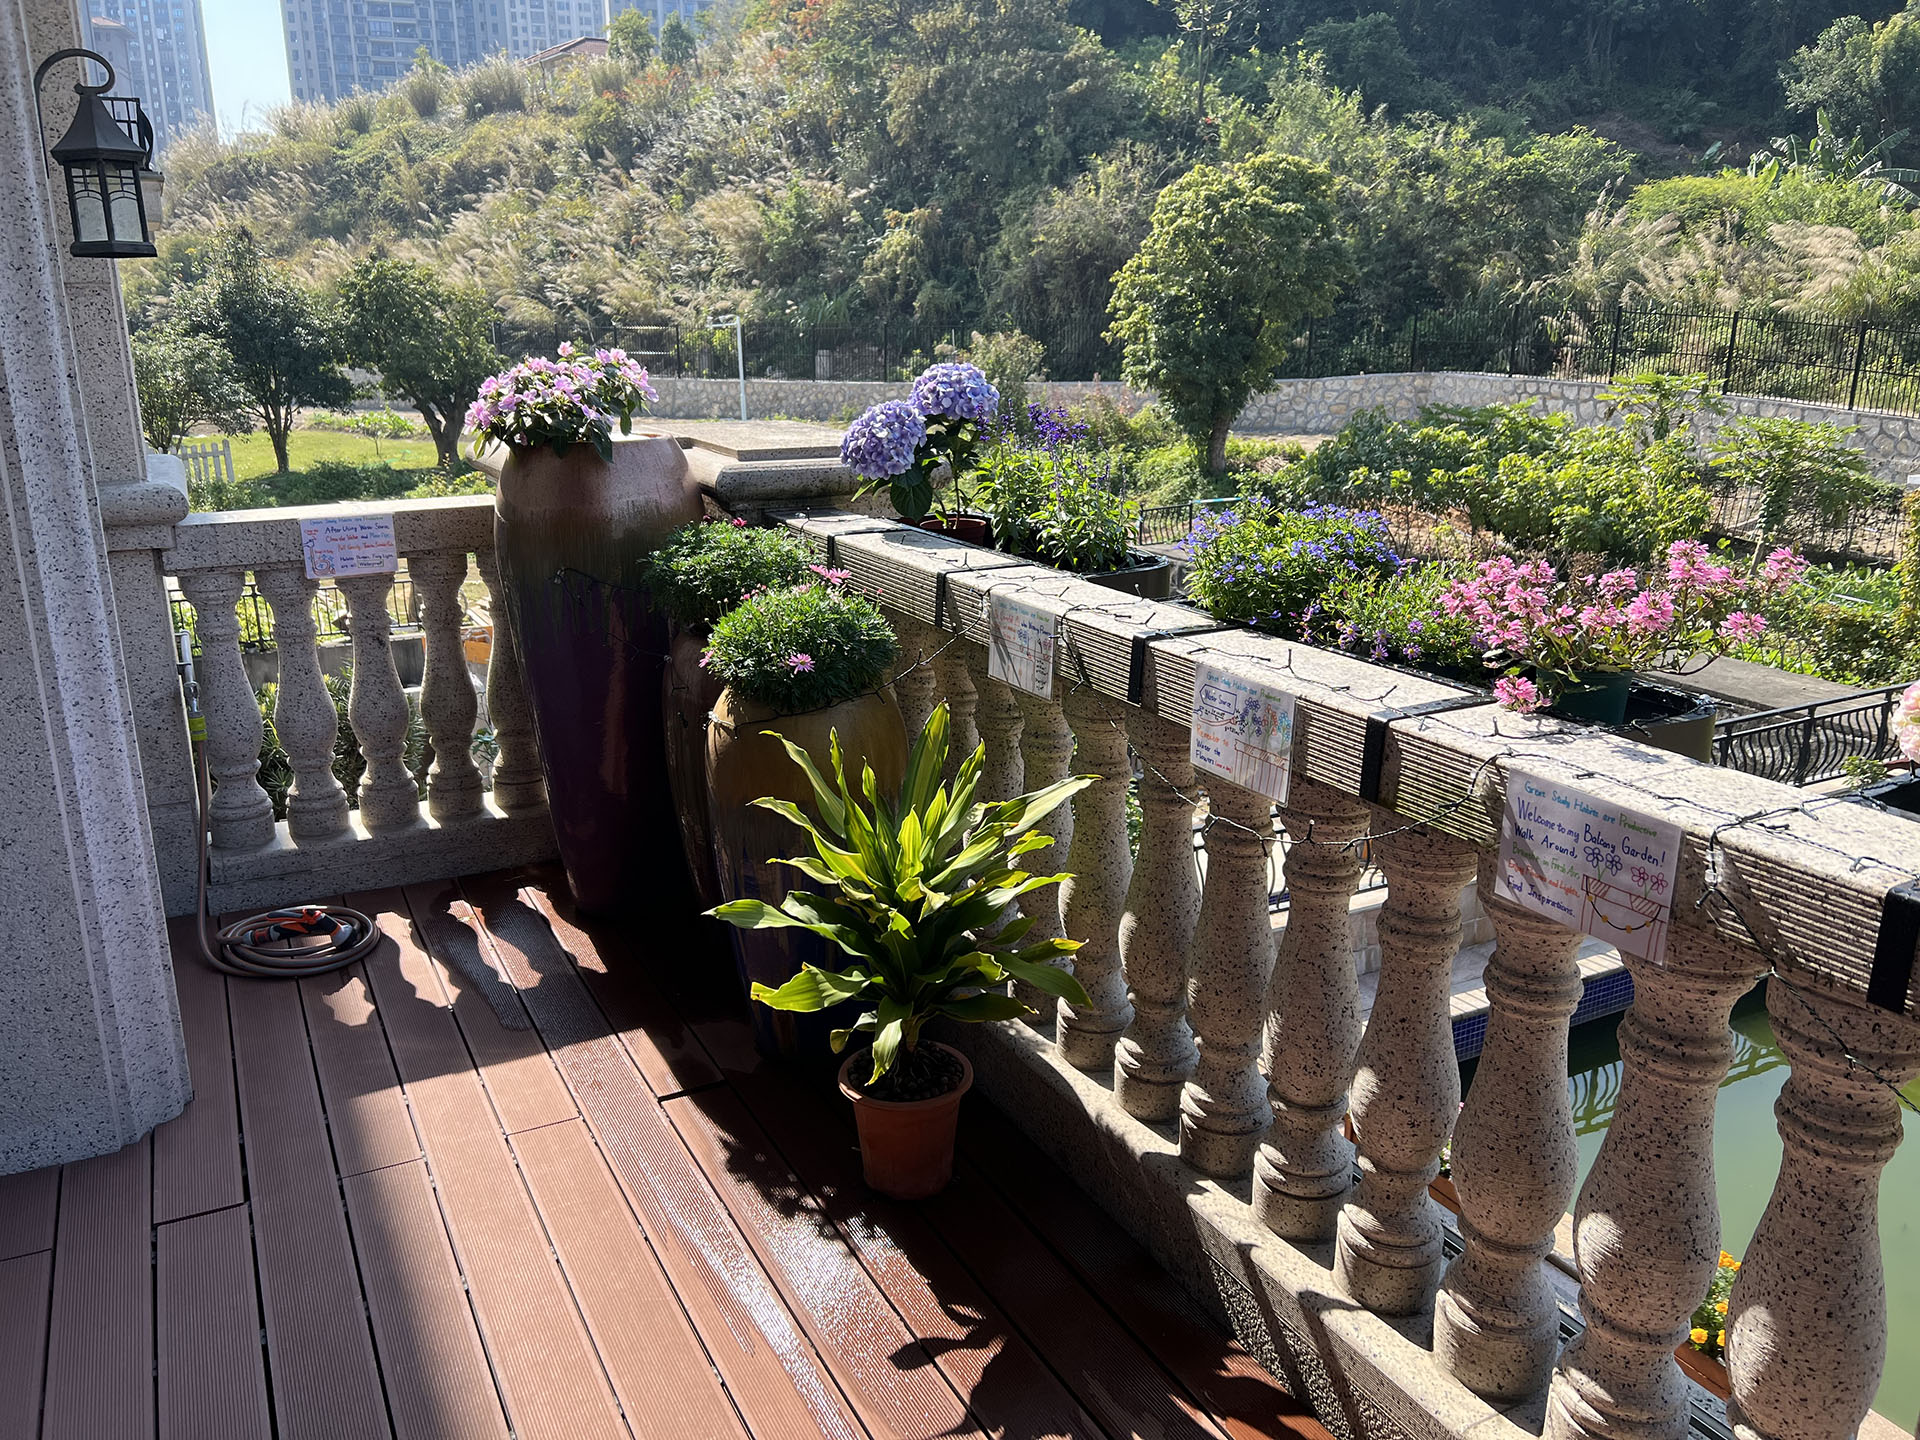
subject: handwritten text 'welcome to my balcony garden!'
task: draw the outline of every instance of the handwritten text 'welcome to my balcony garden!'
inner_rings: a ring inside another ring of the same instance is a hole
[[[1557,780],[1516,769],[1509,771],[1506,810],[1502,829],[1497,890],[1514,903],[1613,945],[1623,953],[1649,959],[1660,959],[1666,942],[1681,834],[1678,827],[1625,809]]]

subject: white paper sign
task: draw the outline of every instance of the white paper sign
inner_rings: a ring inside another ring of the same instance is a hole
[[[1053,694],[1056,637],[1055,617],[1011,596],[997,593],[990,597],[989,618],[992,631],[988,668],[989,676],[1022,691],[1046,698]]]
[[[397,569],[397,552],[392,514],[331,516],[301,519],[301,532],[306,576],[312,579],[335,578],[369,574],[394,573]]]
[[[1656,961],[1662,956],[1669,927],[1681,836],[1679,827],[1625,809],[1562,782],[1517,769],[1509,771],[1506,812],[1503,820],[1496,889],[1506,899],[1639,957]]]
[[[1288,793],[1296,698],[1291,693],[1201,664],[1196,669],[1190,749],[1193,766],[1283,804]]]

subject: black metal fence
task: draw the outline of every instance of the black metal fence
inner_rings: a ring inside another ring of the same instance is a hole
[[[1844,775],[1846,761],[1854,757],[1883,762],[1900,758],[1891,727],[1891,715],[1906,685],[1894,685],[1814,704],[1776,709],[1729,717],[1715,723],[1714,762],[1730,768],[1795,786],[1814,784]]]
[[[1920,327],[1788,316],[1770,312],[1622,306],[1596,313],[1522,305],[1493,307],[1466,305],[1422,312],[1391,324],[1359,308],[1346,307],[1305,327],[1290,346],[1282,378],[1312,378],[1365,373],[1454,370],[1597,380],[1648,370],[1709,376],[1728,392],[1920,414]],[[892,320],[856,323],[754,322],[742,327],[747,375],[796,379],[904,381],[947,348],[965,348],[973,333],[1008,329],[1006,320],[947,325]],[[637,354],[659,375],[730,377],[738,372],[733,329],[662,323],[618,327],[608,339]],[[1105,315],[1057,318],[1035,329],[1048,378],[1072,381],[1118,377],[1122,356],[1106,336]]]

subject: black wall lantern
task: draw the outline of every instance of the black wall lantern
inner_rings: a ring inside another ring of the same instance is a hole
[[[114,70],[104,57],[84,49],[65,49],[51,55],[36,69],[36,105],[42,80],[52,66],[65,59],[93,61],[105,71],[108,79],[98,86],[78,82],[74,88],[79,103],[67,134],[51,149],[51,157],[64,171],[74,239],[69,251],[77,257],[137,258],[154,256],[142,184],[143,173],[151,174],[152,129],[137,101],[103,95],[114,83]],[[119,105],[130,117],[131,127],[118,120],[109,105]]]

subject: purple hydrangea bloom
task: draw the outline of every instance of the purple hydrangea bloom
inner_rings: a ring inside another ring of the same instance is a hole
[[[942,363],[931,366],[914,381],[910,395],[911,403],[922,415],[962,421],[989,421],[997,414],[999,393],[977,366],[961,363]]]
[[[872,406],[850,425],[842,441],[841,459],[854,473],[869,481],[882,481],[905,473],[911,468],[918,448],[927,437],[924,417],[913,405],[902,401],[887,401]]]

